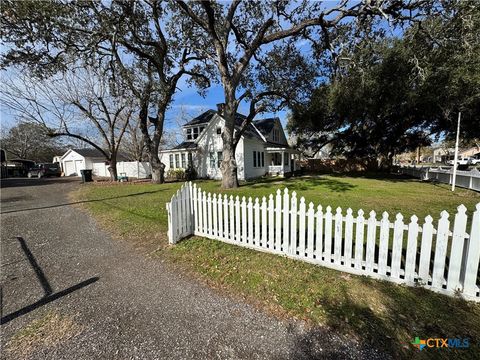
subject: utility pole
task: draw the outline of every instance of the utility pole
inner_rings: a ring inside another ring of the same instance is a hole
[[[459,142],[460,130],[461,112],[459,112],[458,115],[457,129],[456,140],[454,158],[453,178],[452,181],[452,191],[456,190],[455,189],[456,176],[457,168],[457,162],[458,154]]]

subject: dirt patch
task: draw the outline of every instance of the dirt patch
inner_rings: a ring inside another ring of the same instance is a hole
[[[72,338],[81,333],[82,326],[75,322],[74,318],[70,316],[64,316],[53,312],[49,312],[40,318],[34,320],[16,333],[6,345],[6,351],[15,358],[27,358],[33,351],[45,348],[52,348],[67,340]]]

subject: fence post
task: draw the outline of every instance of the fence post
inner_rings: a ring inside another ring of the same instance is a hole
[[[477,288],[476,282],[477,278],[477,273],[479,264],[480,256],[480,202],[476,206],[476,210],[473,214],[472,219],[470,235],[467,247],[464,276],[463,289],[464,294],[471,296],[476,296]]]
[[[421,248],[420,257],[419,270],[418,274],[419,278],[423,283],[427,284],[428,282],[430,270],[431,250],[432,241],[433,233],[433,218],[429,215],[425,218],[425,222],[423,226],[422,233]]]
[[[298,249],[300,257],[305,257],[305,225],[306,208],[305,199],[306,198],[302,197],[300,198],[299,215],[299,245]]]
[[[448,220],[449,214],[445,211],[441,211],[441,217],[438,223],[434,262],[434,266],[432,278],[432,288],[442,289],[443,286],[444,276],[445,261],[447,249],[449,232],[449,227],[450,221]]]
[[[307,257],[314,259],[313,258],[314,245],[314,241],[315,227],[314,229],[315,213],[313,201],[309,203],[308,213],[307,218],[308,216],[307,229]]]
[[[275,250],[281,253],[282,249],[282,225],[281,220],[282,222],[281,214],[282,216],[281,201],[281,193],[280,189],[278,189],[276,195],[276,204],[275,213],[276,211],[275,222],[276,226],[275,227]],[[285,248],[282,250],[286,252],[288,250]]]
[[[294,191],[292,192],[291,201],[290,212],[291,216],[290,239],[290,244],[289,253],[292,255],[296,255],[297,251],[297,218],[298,220],[297,203],[296,192]],[[288,249],[288,240],[285,240],[285,238],[288,238],[288,235],[284,236],[284,249]],[[284,209],[288,209],[288,201],[286,206],[284,203]]]
[[[396,220],[394,224],[393,242],[392,251],[391,273],[391,277],[398,279],[400,276],[401,260],[403,244],[403,234],[404,230],[403,215],[399,213],[396,216]]]
[[[335,264],[340,265],[341,263],[342,238],[343,234],[343,218],[342,211],[340,207],[337,207],[335,217],[335,223],[334,246],[334,260]]]
[[[356,221],[356,227],[355,248],[355,269],[360,270],[362,269],[363,253],[364,228],[364,212],[362,209],[358,210],[358,215]]]
[[[246,199],[244,195],[242,198],[241,206],[242,214],[241,220],[242,224],[242,239],[241,241],[246,244],[247,242],[247,216]]]
[[[353,237],[353,216],[352,214],[353,212],[351,208],[348,208],[346,212],[345,223],[345,239],[344,260],[344,264],[347,268],[351,268],[352,253]]]
[[[254,229],[254,236],[253,234],[254,240],[254,245],[259,246],[260,246],[260,229],[261,223],[260,225],[259,200],[257,196],[254,201],[254,225],[253,223]]]
[[[380,243],[379,247],[378,270],[379,275],[386,275],[387,269],[388,248],[389,246],[389,230],[390,228],[389,215],[387,212],[383,212],[381,221],[380,222]]]
[[[323,240],[322,242],[323,236],[323,215],[322,206],[318,205],[317,209],[316,220],[316,227],[315,248],[315,252],[316,260],[319,261],[323,261]]]
[[[289,192],[288,188],[285,188],[283,198],[283,206],[282,210],[283,214],[283,228],[281,225],[280,228],[282,232],[281,241],[283,245],[284,252],[288,252],[288,251],[292,252],[290,242],[292,237],[290,235],[290,216],[293,220],[293,211],[290,215],[290,203]],[[293,224],[292,227],[293,229]]]
[[[261,231],[261,242],[260,246],[267,248],[267,206],[266,197],[264,196],[262,197],[261,212],[261,219],[262,217],[261,224],[262,222]]]
[[[366,260],[366,271],[372,273],[374,268],[375,256],[375,246],[377,222],[376,221],[376,214],[373,210],[370,212],[370,216],[367,222],[367,237]]]
[[[416,257],[417,249],[418,225],[418,217],[414,215],[411,217],[411,221],[408,228],[407,245],[407,249],[405,265],[405,280],[407,283],[414,284],[415,274]]]
[[[331,257],[332,253],[331,249],[332,241],[332,214],[331,210],[332,210],[330,206],[327,206],[325,216],[325,236],[324,241],[325,249],[324,256],[325,262],[331,263]]]
[[[451,249],[450,253],[448,274],[447,283],[447,290],[453,291],[461,287],[460,282],[460,274],[462,262],[463,248],[464,248],[467,218],[466,213],[466,207],[462,204],[457,208],[458,212],[455,216]]]
[[[275,249],[274,248],[274,231],[275,227],[274,218],[274,213],[275,209],[274,208],[274,199],[273,194],[269,194],[268,207],[268,248],[271,250]]]

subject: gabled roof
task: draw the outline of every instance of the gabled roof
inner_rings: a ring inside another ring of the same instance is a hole
[[[197,144],[194,142],[190,141],[187,141],[183,142],[170,149],[170,150],[185,149],[193,149],[197,148]]]
[[[190,126],[194,125],[205,124],[209,122],[217,112],[213,110],[207,110],[207,111],[201,114],[185,124],[184,126]]]
[[[62,157],[62,158],[66,156],[70,151],[73,151],[86,158],[88,157],[91,158],[105,158],[104,154],[102,154],[99,150],[92,148],[83,148],[81,149],[69,149]],[[128,160],[128,157],[123,153],[119,152],[118,154],[117,152],[117,161],[124,161]]]
[[[279,121],[279,118],[266,118],[264,119],[254,120],[253,123],[258,130],[263,134],[261,135],[267,136],[272,130],[277,120]]]

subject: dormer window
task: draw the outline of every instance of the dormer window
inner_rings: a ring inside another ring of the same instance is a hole
[[[222,130],[221,127],[217,127],[216,130],[217,135],[221,135],[222,134]]]
[[[193,129],[189,128],[186,130],[187,136],[187,140],[192,140],[192,130]]]
[[[199,134],[199,130],[198,127],[194,127],[196,128],[193,128],[193,139],[197,139]]]

